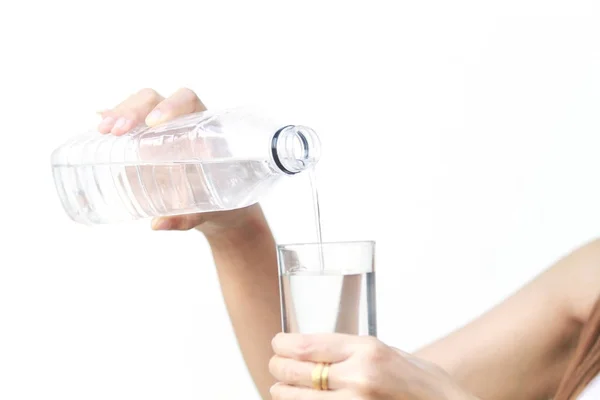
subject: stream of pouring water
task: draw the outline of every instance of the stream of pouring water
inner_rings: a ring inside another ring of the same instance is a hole
[[[320,267],[321,274],[324,272],[324,261],[322,241],[321,216],[318,192],[318,188],[316,176],[316,171],[315,167],[310,169],[309,174],[308,174],[312,190],[313,200],[313,207],[315,214],[315,219],[316,231],[318,247]]]

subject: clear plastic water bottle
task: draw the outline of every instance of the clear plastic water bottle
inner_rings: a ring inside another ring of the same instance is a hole
[[[320,160],[320,140],[313,130],[305,126],[279,124],[243,109],[229,109],[220,111],[207,111],[188,115],[155,127],[139,127],[122,136],[102,135],[96,132],[89,132],[64,143],[53,152],[51,158],[54,181],[64,209],[72,220],[86,224],[113,223],[152,217],[236,209],[255,204],[281,178],[299,173],[312,167]]]

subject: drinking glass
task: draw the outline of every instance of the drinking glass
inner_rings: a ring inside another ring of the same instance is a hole
[[[283,244],[277,246],[280,284],[280,296],[283,331],[287,333],[338,333],[377,336],[376,309],[375,256],[375,241],[355,241],[353,242],[338,242]]]

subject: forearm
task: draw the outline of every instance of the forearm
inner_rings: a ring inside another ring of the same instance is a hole
[[[547,399],[553,395],[570,359],[582,325],[587,318],[600,292],[600,242],[596,241],[580,248],[558,262],[508,299],[468,325],[418,352],[416,354],[445,368],[465,388],[483,399],[495,400],[508,399]]]
[[[242,225],[230,232],[207,236],[214,258],[226,306],[246,364],[256,385],[263,398],[269,398],[269,388],[276,382],[268,370],[269,359],[272,355],[271,340],[281,329],[278,274],[274,239],[262,212],[257,206],[255,214]]]

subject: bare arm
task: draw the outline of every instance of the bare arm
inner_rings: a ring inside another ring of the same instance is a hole
[[[587,318],[600,291],[600,241],[595,241],[575,251],[558,262],[512,296],[469,324],[413,354],[439,365],[449,372],[460,385],[482,399],[489,400],[549,399],[555,391],[574,349],[582,324]],[[274,239],[261,210],[257,207],[243,225],[225,233],[206,234],[212,249],[225,301],[243,356],[262,398],[269,398],[269,388],[276,382],[267,369],[272,354],[271,339],[281,331],[278,278]]]
[[[487,400],[529,400],[548,399],[553,395],[570,359],[582,325],[587,318],[600,292],[600,241],[595,241],[580,248],[558,262],[512,296],[469,324],[413,354],[441,366],[464,388],[480,398]],[[243,225],[225,233],[206,234],[212,249],[226,305],[246,363],[262,397],[269,398],[269,388],[276,382],[267,369],[272,354],[271,339],[281,331],[278,278],[274,239],[262,212],[257,207]]]
[[[549,397],[554,391],[565,368],[583,321],[585,321],[600,291],[600,242],[596,241],[580,249],[559,262],[513,296],[474,322],[420,351],[416,354],[443,367],[465,387],[484,399],[539,399]],[[281,329],[280,320],[278,275],[274,240],[260,207],[254,206],[247,209],[221,213],[184,215],[155,219],[153,229],[186,230],[196,227],[205,234],[211,246],[227,308],[246,363],[263,399],[269,399],[269,387],[275,383],[268,370],[268,364],[272,355],[271,340]],[[152,89],[143,89],[111,109],[102,112],[103,121],[97,126],[100,132],[121,135],[144,121],[149,126],[154,126],[178,116],[207,109],[193,91],[182,88],[166,99]],[[114,125],[117,119],[126,123]]]
[[[154,230],[188,230],[195,228],[204,234],[210,244],[227,309],[247,366],[262,397],[268,400],[270,387],[275,383],[268,370],[268,362],[272,355],[271,340],[281,329],[279,302],[278,274],[274,239],[259,205],[255,204],[247,208],[220,212],[177,215],[155,218],[152,225]],[[117,105],[100,113],[104,117],[97,130],[104,134],[123,135],[136,126],[145,123],[149,126],[156,126],[181,116],[206,110],[204,104],[191,89],[181,88],[166,98],[148,87],[133,94]],[[126,121],[116,125],[115,121]]]
[[[226,306],[246,364],[263,399],[270,399],[269,389],[276,382],[269,372],[268,368],[269,360],[273,355],[271,340],[281,329],[279,289],[275,242],[264,216],[259,207],[253,207],[251,214],[242,225],[225,232],[205,233],[212,250]]]
[[[270,398],[269,389],[275,382],[268,370],[268,363],[272,355],[271,340],[281,330],[278,274],[274,239],[260,207],[256,204],[242,209],[219,212],[187,214],[155,218],[152,225],[154,230],[189,230],[195,228],[204,234],[211,247],[227,309],[247,366],[263,399]],[[191,89],[181,88],[166,98],[152,89],[146,88],[128,97],[116,106],[100,113],[104,120],[98,125],[98,131],[104,134],[122,135],[143,123],[152,127],[185,115],[206,110],[204,104]],[[116,124],[116,120],[124,123]]]
[[[595,241],[580,248],[558,262],[512,296],[474,321],[444,338],[418,351],[415,355],[435,363],[447,370],[463,387],[483,399],[490,400],[548,399],[554,394],[571,356],[583,323],[588,317],[600,293],[600,241]]]

